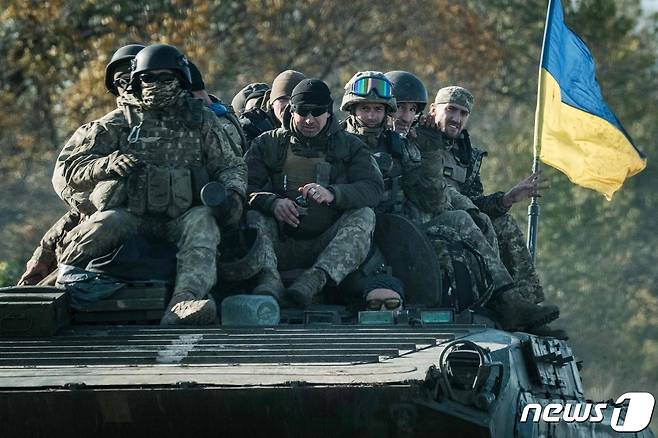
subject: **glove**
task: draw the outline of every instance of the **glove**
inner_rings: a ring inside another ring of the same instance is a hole
[[[393,159],[391,155],[385,152],[379,152],[372,154],[382,174],[385,177],[389,175],[392,169],[393,165]]]
[[[92,178],[96,181],[101,181],[118,177],[126,177],[131,173],[141,164],[135,156],[131,154],[122,154],[118,151],[116,151],[111,154],[103,158],[96,160],[92,172]]]

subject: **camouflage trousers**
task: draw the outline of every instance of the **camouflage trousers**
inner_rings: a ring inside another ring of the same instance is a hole
[[[501,260],[513,278],[520,292],[524,297],[532,302],[537,303],[544,301],[544,295],[542,286],[538,275],[529,254],[523,234],[518,225],[512,216],[508,214],[504,215],[494,219],[492,222],[497,236]]]
[[[281,271],[296,269],[318,268],[324,271],[335,284],[339,284],[347,275],[356,270],[365,259],[369,250],[375,226],[375,215],[372,209],[366,207],[345,211],[333,225],[318,237],[311,239],[301,239],[280,235],[277,221],[272,217],[267,217],[256,211],[252,210],[247,213],[247,223],[251,226],[258,228],[263,237],[266,256],[262,268],[277,269]]]
[[[165,239],[177,245],[177,272],[174,293],[189,292],[200,298],[205,296],[216,281],[216,257],[217,247],[220,241],[220,232],[210,209],[206,207],[193,207],[177,218],[171,219],[159,217],[135,215],[124,209],[118,209],[96,212],[66,235],[57,261],[63,264],[73,265],[84,268],[92,259],[106,254],[118,247],[127,239],[137,234]]]
[[[490,282],[494,290],[510,285],[513,281],[512,277],[501,260],[499,255],[497,246],[492,246],[483,234],[481,230],[468,213],[462,210],[455,210],[442,213],[433,217],[430,221],[423,225],[426,234],[431,241],[436,239],[443,240],[445,235],[452,235],[455,233],[466,243],[478,253],[491,279]],[[445,259],[446,255],[439,252],[439,259]],[[442,228],[447,228],[449,232],[443,232]],[[437,247],[437,242],[432,242],[436,249]],[[439,244],[438,248],[443,247]]]

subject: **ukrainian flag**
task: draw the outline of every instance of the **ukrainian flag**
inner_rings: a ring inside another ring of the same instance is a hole
[[[585,43],[565,25],[561,0],[549,0],[549,4],[540,65],[539,86],[534,138],[535,158],[539,150],[541,160],[565,173],[573,183],[602,192],[609,201],[627,178],[638,173],[646,167],[646,158],[635,146],[632,140],[603,99],[599,85],[596,80],[594,60]]]

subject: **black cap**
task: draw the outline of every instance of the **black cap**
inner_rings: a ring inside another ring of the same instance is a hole
[[[404,286],[401,280],[391,275],[385,274],[378,274],[367,278],[365,286],[363,291],[364,297],[371,291],[379,288],[392,290],[398,293],[400,297],[404,299]]]
[[[330,106],[332,103],[331,93],[326,83],[319,79],[303,79],[292,91],[290,102],[292,106],[309,105],[315,105],[319,106],[324,105]]]
[[[191,91],[200,91],[205,89],[205,84],[202,77],[201,73],[198,68],[195,64],[188,60],[188,66],[190,71],[191,79]]]

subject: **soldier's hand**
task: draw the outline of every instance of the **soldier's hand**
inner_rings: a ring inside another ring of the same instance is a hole
[[[422,127],[433,129],[437,127],[435,120],[432,116],[428,115],[421,115],[418,120],[418,125]]]
[[[140,163],[138,159],[134,155],[130,154],[119,154],[109,160],[107,168],[108,172],[112,172],[116,174],[121,177],[128,176]]]
[[[299,225],[300,222],[298,217],[299,215],[296,204],[291,200],[286,198],[284,199],[279,198],[274,201],[273,208],[273,214],[277,221],[286,223],[295,228]]]
[[[124,177],[130,174],[137,166],[141,164],[135,156],[131,154],[122,154],[118,151],[116,151],[105,157],[99,159],[94,163],[91,175],[95,181],[101,181],[118,177]]]
[[[388,176],[393,168],[393,157],[389,154],[385,152],[379,152],[372,154],[383,176]]]
[[[298,189],[299,193],[300,191],[306,200],[310,199],[319,204],[325,203],[330,204],[334,201],[335,195],[331,191],[317,183],[309,183]]]
[[[503,197],[503,204],[508,208],[512,206],[513,204],[534,196],[540,196],[540,190],[544,190],[550,188],[550,184],[541,178],[541,171],[537,171],[528,177],[520,182],[506,193]]]
[[[35,285],[45,278],[51,271],[49,266],[45,263],[34,260],[29,260],[27,263],[25,272],[18,281],[17,286]]]

